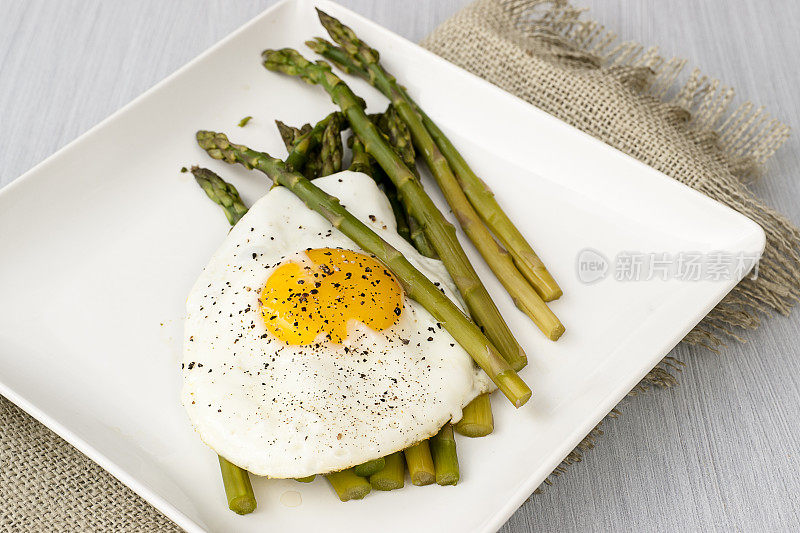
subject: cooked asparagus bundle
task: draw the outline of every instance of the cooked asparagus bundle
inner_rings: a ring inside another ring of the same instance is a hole
[[[556,316],[548,307],[539,295],[520,272],[508,252],[498,245],[494,238],[474,210],[456,181],[444,178],[440,184],[462,228],[475,245],[499,280],[510,294],[516,306],[528,315],[544,334],[552,340],[557,340],[564,331],[564,327]],[[413,136],[391,104],[388,110],[383,114],[379,123],[382,129],[397,148],[407,165],[414,166],[415,152],[410,140]],[[453,176],[446,164],[439,164],[439,174]]]
[[[463,409],[462,419],[453,426],[457,432],[468,437],[482,437],[491,433],[494,427],[490,399],[490,395],[486,393],[478,396]]]
[[[341,501],[345,502],[354,499],[358,500],[363,498],[370,492],[372,487],[369,482],[364,478],[355,474],[352,468],[337,472],[324,475],[337,494]]]
[[[413,140],[418,146],[464,230],[509,293],[518,308],[527,314],[549,339],[557,340],[564,331],[564,327],[555,315],[545,304],[540,293],[552,299],[556,297],[551,285],[538,285],[525,274],[527,262],[522,264],[498,244],[471,203],[458,180],[423,123],[423,119],[401,88],[397,87],[392,77],[388,77],[385,84],[376,84],[372,71],[364,67],[368,64],[386,74],[377,62],[377,53],[370,49],[355,37],[350,30],[334,19],[328,20],[321,12],[320,17],[325,20],[326,27],[337,40],[346,40],[352,33],[352,44],[359,53],[348,54],[350,47],[337,48],[323,39],[307,42],[311,48],[334,61],[346,71],[363,76],[382,90],[391,86],[391,91],[385,91],[404,121],[409,125]],[[508,233],[510,241],[518,244],[517,249],[526,242],[512,224]],[[537,272],[537,280],[553,280],[537,257],[532,255],[541,267]],[[367,63],[361,57],[374,54],[372,63]],[[445,135],[436,127],[437,134]],[[462,163],[463,158],[455,151]],[[489,195],[496,204],[489,190]]]
[[[379,62],[379,54],[358,38],[352,29],[318,9],[319,19],[333,40],[337,42],[353,64],[349,71],[361,75],[389,98],[411,130],[415,141],[449,200],[448,190],[459,185],[482,219],[498,237],[503,245],[510,251],[519,269],[546,302],[561,297],[562,291],[533,250],[499,205],[490,189],[472,170],[447,137],[436,125],[411,99],[403,88],[398,85],[394,77],[385,71]],[[312,48],[324,49],[329,47],[322,40],[308,42]],[[341,58],[341,53],[328,53],[330,58]],[[448,183],[443,188],[442,181],[452,181],[456,184]],[[456,210],[456,205],[450,204]]]
[[[469,261],[456,236],[455,229],[444,217],[424,190],[416,176],[406,165],[367,116],[363,109],[362,102],[339,77],[332,73],[330,66],[324,62],[311,63],[294,49],[283,49],[278,51],[270,50],[263,51],[264,66],[268,69],[298,76],[308,83],[321,85],[341,109],[353,130],[363,142],[367,151],[378,163],[392,180],[404,201],[409,214],[420,224],[456,284],[476,322],[480,325],[512,368],[519,369],[526,365],[527,359],[521,347],[514,338],[496,306]]]
[[[256,509],[257,505],[248,472],[231,463],[221,456],[218,456],[225,491],[228,502],[229,509],[241,515],[252,513]]]
[[[383,469],[371,475],[369,479],[371,485],[373,489],[384,491],[395,490],[403,487],[405,479],[405,471],[404,456],[403,452],[397,452],[390,455],[385,458],[385,465]]]
[[[207,131],[197,131],[197,142],[213,158],[233,164],[239,163],[247,168],[259,170],[300,198],[308,207],[321,215],[363,249],[373,254],[387,266],[399,280],[407,295],[418,302],[433,315],[487,374],[516,408],[527,402],[531,395],[529,388],[475,324],[429,280],[420,272],[398,251],[340,205],[337,199],[327,194],[301,175],[287,170],[283,162],[266,154],[254,151],[244,146],[230,143],[225,135]],[[405,166],[400,163],[408,175],[414,176]],[[354,99],[354,105],[360,105]]]
[[[429,441],[427,439],[404,450],[404,455],[413,486],[424,486],[434,483],[436,479],[434,463],[429,445]]]
[[[442,428],[438,434],[430,438],[430,447],[435,468],[435,475],[436,483],[440,485],[456,485],[460,478],[460,474],[455,441],[452,425],[448,423]]]
[[[492,422],[492,408],[488,393],[479,396],[466,406],[460,423],[467,436],[480,437],[487,435],[494,429]],[[396,116],[386,117],[392,110],[390,106],[385,113],[376,118],[376,122],[393,146],[408,164],[415,166],[414,148],[411,144],[411,137],[404,125]],[[405,212],[409,225],[410,240],[419,253],[427,257],[436,257],[436,253],[419,227],[413,217],[409,217]],[[395,203],[400,203],[396,198],[397,191],[390,181],[384,191],[392,202],[390,192],[394,192],[395,199],[392,205],[399,228],[401,223],[401,217],[405,215],[398,211],[405,211],[401,204],[396,210]],[[354,162],[361,159],[363,154],[369,164],[369,155],[363,152],[363,146],[357,137],[352,137],[353,157]]]

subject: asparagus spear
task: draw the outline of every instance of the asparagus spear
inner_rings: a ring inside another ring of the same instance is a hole
[[[321,144],[320,157],[322,161],[322,165],[319,177],[332,174],[341,170],[342,166],[342,152],[343,150],[341,136],[341,124],[337,114],[337,118],[329,121],[324,130]]]
[[[225,491],[228,502],[229,509],[241,515],[252,513],[256,508],[257,505],[248,472],[231,463],[221,456],[218,456]]]
[[[385,113],[377,116],[376,124],[401,158],[418,178],[420,176],[416,168],[416,157],[410,134],[406,126],[397,116],[390,104]],[[419,252],[428,257],[439,258],[419,224],[413,216],[407,213],[407,221],[411,240]]]
[[[197,182],[206,193],[209,198],[222,207],[231,226],[234,226],[247,211],[247,207],[243,204],[237,191],[233,185],[226,182],[211,170],[194,166],[190,169]],[[256,502],[248,472],[228,461],[221,456],[218,456],[224,486],[230,509],[239,514],[247,514],[253,512],[256,507]]]
[[[352,158],[349,170],[366,174],[375,179],[374,172],[370,156],[366,152],[363,143],[353,134],[348,140],[348,144],[352,152]],[[376,179],[376,181],[379,185],[383,185],[380,181]]]
[[[393,182],[404,201],[409,214],[414,217],[423,229],[454,280],[472,315],[513,368],[520,369],[526,364],[527,360],[521,347],[516,341],[465,254],[456,236],[455,229],[444,217],[422,188],[418,179],[389,145],[365,113],[360,100],[340,78],[333,74],[329,65],[322,61],[312,64],[294,49],[284,49],[279,51],[267,50],[263,52],[264,66],[268,69],[298,76],[308,83],[321,85],[341,109],[353,130],[364,143],[367,152],[376,160]]]
[[[404,463],[403,452],[397,452],[390,455],[385,458],[385,467],[381,470],[371,475],[369,479],[372,488],[377,490],[386,491],[398,489],[404,487],[405,473],[405,467]]]
[[[425,234],[422,228],[417,221],[412,215],[408,214],[407,217],[407,221],[409,228],[410,238],[416,249],[424,256],[434,258],[438,258],[438,255]]]
[[[494,427],[490,399],[490,395],[486,393],[478,396],[463,409],[462,419],[454,426],[456,431],[461,434],[468,437],[482,437],[491,433]]]
[[[422,486],[431,484],[436,480],[435,469],[428,440],[427,439],[404,450],[404,454],[409,473],[410,473],[412,484],[416,486]]]
[[[190,169],[197,182],[214,202],[221,206],[228,217],[229,221],[232,227],[248,210],[241,200],[237,191],[233,185],[225,181],[211,170],[194,166]],[[249,486],[249,475],[247,471],[227,461],[220,456],[219,457],[222,468],[223,480],[226,487],[230,485],[236,487],[242,478],[247,477],[247,482]],[[296,478],[298,482],[309,483],[315,479],[316,474],[301,478]]]
[[[306,124],[299,128],[290,127],[277,119],[275,122],[288,153],[294,153],[293,158],[287,162],[287,167],[302,173],[309,179],[313,179],[318,176],[319,171],[321,167],[321,161],[318,148],[321,138],[321,133],[324,126],[319,130],[319,135],[310,138],[312,128],[310,124]],[[299,142],[305,137],[309,138],[307,142],[302,144]],[[299,147],[296,151],[294,148],[296,143]]]
[[[378,53],[360,40],[352,30],[336,19],[317,9],[320,20],[330,35],[354,61],[353,73],[367,72],[366,79],[389,98],[412,130],[412,134],[438,181],[455,179],[451,171],[449,177],[446,170],[453,169],[464,192],[484,221],[498,237],[503,245],[510,251],[520,270],[546,302],[561,297],[562,291],[533,250],[499,205],[490,189],[471,169],[452,143],[430,118],[421,111],[391,75],[380,65]],[[311,47],[325,48],[324,39],[310,42]],[[448,169],[444,169],[440,159],[448,164]],[[337,51],[336,56],[340,57],[341,53]]]
[[[409,297],[417,301],[434,316],[487,374],[516,407],[523,405],[531,396],[531,390],[502,357],[497,350],[472,321],[429,280],[395,249],[340,205],[337,199],[327,194],[301,175],[287,170],[283,162],[266,154],[254,151],[244,146],[230,143],[225,135],[207,131],[197,131],[197,142],[212,158],[222,160],[232,164],[239,163],[247,168],[259,170],[300,198],[308,207],[321,215],[363,249],[373,254],[391,270],[401,283]]]
[[[334,112],[325,117],[313,127],[308,124],[299,129],[290,127],[280,121],[275,121],[289,155],[285,162],[288,168],[300,171],[309,179],[313,179],[319,176],[322,169],[321,152],[315,149],[322,144],[325,133],[331,123],[337,123],[336,128],[341,128],[342,115],[338,112]],[[338,153],[341,154],[341,146]]]
[[[456,181],[445,162],[437,157],[439,174],[443,176],[439,183],[463,229],[511,296],[515,304],[521,311],[525,312],[546,336],[552,340],[557,340],[563,333],[565,328],[518,269],[509,253],[497,244],[493,236],[482,222]],[[403,158],[409,164],[414,165],[415,155],[411,140],[414,129],[409,129],[395,110],[392,104],[381,117],[380,126],[397,147]],[[423,130],[423,136],[427,136],[427,132]],[[432,142],[425,145],[431,148]],[[423,150],[423,154],[431,151]],[[418,116],[411,110],[414,117]]]
[[[407,221],[407,215],[403,206],[398,197],[396,189],[393,184],[380,169],[375,169],[372,164],[370,156],[365,151],[363,143],[354,135],[348,139],[348,143],[352,151],[352,160],[349,170],[364,173],[372,177],[387,198],[389,202],[396,220],[396,227],[397,233],[407,241],[411,242],[410,236],[410,232]]]
[[[226,182],[213,172],[207,169],[193,166],[191,171],[197,182],[206,193],[209,198],[222,207],[227,218],[231,226],[235,225],[247,211],[247,207],[242,202],[238,192],[234,186]]]
[[[416,169],[416,153],[412,141],[411,135],[406,124],[400,119],[391,103],[387,108],[385,112],[377,116],[376,124],[381,131],[385,134],[389,142],[395,149],[408,168],[412,170],[418,177],[419,175]]]
[[[345,502],[354,499],[359,500],[366,496],[371,490],[371,484],[364,478],[355,474],[352,468],[337,472],[324,475],[337,494],[341,501]]]
[[[368,461],[364,463],[353,468],[355,474],[364,477],[368,477],[377,472],[383,469],[386,465],[385,458],[380,458],[374,460]]]
[[[460,478],[459,465],[456,450],[456,444],[452,425],[448,423],[442,428],[438,434],[430,438],[430,447],[435,468],[435,473],[436,483],[440,485],[456,485]]]

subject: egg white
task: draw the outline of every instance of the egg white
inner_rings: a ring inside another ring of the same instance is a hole
[[[492,388],[487,377],[456,342],[421,305],[406,296],[399,323],[379,333],[354,320],[348,324],[348,337],[341,346],[321,338],[312,346],[289,346],[266,331],[258,305],[258,293],[277,264],[298,257],[305,249],[329,247],[363,251],[283,187],[275,187],[260,199],[230,232],[199,277],[188,298],[185,327],[182,401],[198,434],[215,452],[255,474],[278,478],[300,477],[341,470],[403,449],[436,433],[449,420],[460,420],[463,407],[477,395]],[[346,171],[315,180],[314,184],[340,199],[341,204],[396,248],[458,305],[462,305],[452,281],[440,261],[423,257],[397,233],[391,206],[371,178],[363,174]]]

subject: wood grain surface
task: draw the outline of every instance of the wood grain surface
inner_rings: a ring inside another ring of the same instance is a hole
[[[759,330],[743,334],[748,343],[729,346],[719,355],[681,345],[673,355],[688,363],[677,388],[653,391],[622,402],[622,418],[607,424],[599,446],[540,495],[534,496],[517,511],[502,531],[682,531],[705,530],[782,531],[800,528],[800,344],[800,313],[766,320]],[[269,0],[119,0],[0,0],[0,185],[7,184],[273,3]],[[800,125],[800,76],[798,62],[800,4],[792,0],[670,0],[577,0],[591,8],[591,14],[626,39],[659,46],[665,55],[678,55],[737,89],[738,98],[762,105],[793,127]],[[343,4],[410,39],[419,40],[466,2],[462,0],[431,0],[397,1],[341,0]],[[770,162],[765,177],[751,187],[770,204],[800,225],[799,144],[794,135]]]

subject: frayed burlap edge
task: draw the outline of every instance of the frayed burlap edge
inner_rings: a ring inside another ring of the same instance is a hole
[[[689,156],[703,162],[712,177],[704,180],[671,172],[669,167],[593,131],[589,133],[744,214],[762,226],[767,234],[767,245],[758,267],[758,276],[747,277],[687,335],[683,342],[704,347],[716,352],[730,339],[743,342],[736,330],[758,328],[761,316],[776,312],[787,315],[800,296],[800,254],[800,232],[784,217],[756,200],[746,189],[745,184],[759,175],[763,164],[783,143],[789,135],[789,128],[748,101],[731,110],[734,90],[694,69],[683,83],[677,82],[688,63],[680,58],[664,59],[655,47],[647,48],[632,42],[618,42],[617,35],[595,21],[581,18],[586,9],[575,8],[563,0],[479,0],[454,16],[423,41],[424,47],[529,101],[573,125],[582,127],[556,103],[550,108],[543,101],[534,101],[490,72],[481,72],[480,63],[469,58],[476,35],[483,31],[502,41],[506,53],[510,44],[532,57],[546,61],[568,72],[594,73],[627,88],[631,96],[681,134],[691,147]],[[665,357],[628,395],[636,395],[651,386],[670,387],[677,383],[675,375],[685,364],[672,357]],[[581,460],[584,453],[595,446],[596,439],[602,435],[601,421],[543,482],[548,485],[570,465]],[[615,409],[605,418],[616,418],[620,413]],[[525,61],[516,57],[508,61]]]

